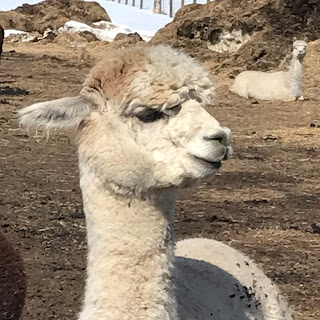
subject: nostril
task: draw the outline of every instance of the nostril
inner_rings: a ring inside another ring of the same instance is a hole
[[[229,148],[228,146],[223,160],[227,160],[230,159],[233,153],[233,149],[230,145]]]
[[[203,137],[205,141],[206,140],[216,141],[222,144],[226,144],[228,139],[227,137],[227,133],[223,131],[220,131],[213,134],[206,135]]]
[[[209,140],[214,140],[220,142],[220,144],[223,140],[223,137],[215,137]]]

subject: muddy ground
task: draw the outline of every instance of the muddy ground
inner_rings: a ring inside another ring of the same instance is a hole
[[[179,238],[194,237],[207,237],[221,240],[243,251],[260,264],[268,276],[274,280],[288,298],[297,320],[320,320],[320,300],[319,296],[320,280],[320,187],[319,183],[320,161],[320,127],[310,127],[310,123],[314,122],[320,125],[320,98],[316,89],[308,91],[310,101],[285,103],[255,102],[243,99],[229,93],[225,85],[218,88],[219,103],[211,107],[210,112],[233,131],[234,157],[226,163],[214,182],[186,193],[178,203],[175,228]],[[26,45],[19,51],[19,44],[15,48],[16,52],[11,52],[6,47],[0,70],[0,207],[0,227],[19,248],[25,262],[28,286],[26,302],[22,320],[45,319],[74,319],[79,311],[84,285],[86,245],[84,216],[82,211],[78,175],[76,149],[72,142],[73,134],[51,133],[49,140],[18,127],[15,113],[21,107],[39,101],[76,94],[93,61],[74,59],[72,50],[68,56],[66,49],[57,49],[45,54],[33,54],[36,44],[30,44],[30,53]]]

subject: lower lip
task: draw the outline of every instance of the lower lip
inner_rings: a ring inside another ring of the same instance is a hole
[[[202,158],[197,157],[195,156],[196,159],[206,164],[206,165],[210,165],[209,166],[214,168],[215,169],[220,169],[221,165],[222,167],[222,163],[221,161],[217,162],[213,162],[206,160]]]

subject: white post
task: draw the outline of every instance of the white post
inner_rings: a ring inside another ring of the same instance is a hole
[[[159,14],[161,14],[162,10],[161,5],[161,0],[154,0],[154,8],[153,12]]]

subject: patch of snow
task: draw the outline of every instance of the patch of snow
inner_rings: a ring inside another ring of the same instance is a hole
[[[11,32],[6,34],[8,35],[5,37],[9,43],[14,42],[30,42],[35,40],[37,36],[34,34],[29,33],[16,30],[7,30]]]
[[[110,15],[108,10],[112,9],[112,7],[119,7],[119,4],[117,1],[107,0],[94,0],[97,2],[103,7],[105,8],[109,15]],[[157,16],[164,16],[168,21],[168,19],[172,20],[173,19],[168,16],[169,15],[170,9],[170,0],[162,0],[162,13],[164,14],[157,14]],[[153,14],[154,0],[143,0],[143,11],[148,11]],[[174,15],[181,7],[181,0],[172,0],[173,14]],[[132,6],[133,2],[133,0],[128,0],[128,5],[125,6],[140,10],[140,0],[134,0],[135,4],[136,5]],[[196,3],[201,4],[206,4],[208,0],[196,0]],[[192,4],[194,0],[184,0],[184,5]],[[121,0],[121,4],[120,5],[125,5],[125,0]],[[84,1],[88,1],[90,0],[86,0]],[[215,0],[210,0],[213,1]]]
[[[153,6],[153,0],[152,1],[152,5],[147,9],[142,10],[137,7],[133,7],[130,5],[121,4],[112,1],[98,0],[99,4],[104,7],[106,11],[110,17],[112,22],[121,24],[126,25],[134,32],[141,34],[147,32],[152,35],[156,33],[159,29],[164,27],[167,24],[174,20],[167,15],[163,14],[154,14],[152,10]],[[138,0],[135,2],[139,4]],[[146,5],[144,0],[144,6]]]
[[[5,38],[10,36],[11,35],[22,34],[26,34],[28,33],[23,31],[11,29],[6,29],[4,32],[4,36]]]
[[[113,41],[118,33],[124,33],[126,34],[134,32],[130,28],[125,25],[118,24],[104,21],[97,22],[93,24],[96,27],[91,27],[87,24],[75,21],[67,21],[63,27],[59,29],[59,33],[81,32],[87,31],[95,35],[99,40],[104,41]],[[150,38],[149,33],[144,32],[140,34],[143,39],[147,41],[151,39]]]

